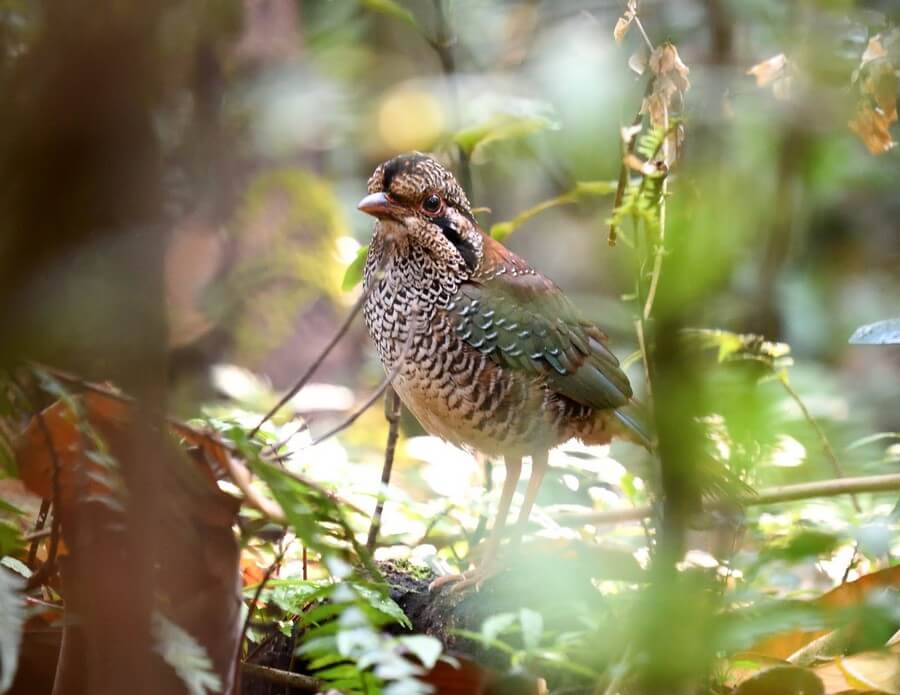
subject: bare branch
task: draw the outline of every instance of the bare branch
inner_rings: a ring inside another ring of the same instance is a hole
[[[412,313],[410,325],[407,336],[399,356],[390,370],[374,392],[353,412],[347,418],[327,432],[311,442],[308,446],[315,446],[346,429],[354,423],[364,412],[370,408],[379,397],[385,392],[404,365],[407,354],[411,346],[413,338],[418,329],[418,321],[419,313],[418,306],[414,303],[411,309]]]
[[[312,677],[256,664],[252,664],[244,662],[241,666],[241,671],[246,675],[257,678],[305,692],[317,693],[325,686],[322,682]]]
[[[325,347],[319,354],[306,371],[294,385],[263,417],[260,421],[249,433],[249,437],[253,438],[264,424],[269,420],[292,398],[306,385],[311,377],[346,333],[355,317],[363,307],[372,289],[378,283],[374,280],[365,289],[355,303],[350,312]],[[383,268],[383,262],[376,272],[380,274]]]
[[[385,448],[385,454],[381,480],[382,494],[389,485],[398,435],[401,404],[399,397],[393,389],[389,387],[385,393],[385,413],[389,426],[388,436]],[[370,554],[374,552],[381,523],[381,519],[385,502],[384,495],[380,494],[378,498],[369,529],[366,547]]]
[[[759,506],[833,496],[892,491],[900,489],[900,474],[886,474],[888,475],[867,476],[828,480],[767,488],[754,495],[746,495],[738,497],[737,504],[744,506]],[[650,505],[628,509],[582,513],[561,513],[554,516],[556,522],[565,526],[578,526],[584,524],[599,525],[635,521],[652,516],[654,510]],[[704,511],[708,512],[730,507],[734,502],[729,504],[716,502],[704,505]]]

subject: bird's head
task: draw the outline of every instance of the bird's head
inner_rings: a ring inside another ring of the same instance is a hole
[[[454,266],[464,273],[471,274],[480,265],[483,249],[483,237],[473,216],[465,193],[452,174],[434,159],[422,154],[415,153],[398,156],[378,166],[368,181],[368,195],[357,204],[360,210],[377,218],[376,232],[404,240],[408,244],[419,247],[440,263]]]

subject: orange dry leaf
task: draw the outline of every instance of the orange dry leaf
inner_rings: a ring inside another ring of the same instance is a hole
[[[63,521],[74,518],[75,503],[89,498],[106,501],[112,505],[123,503],[125,486],[120,474],[119,461],[131,452],[131,434],[134,413],[132,404],[117,397],[91,391],[70,399],[71,404],[59,400],[32,419],[17,441],[15,448],[20,477],[30,491],[46,499],[54,499],[54,467],[58,466],[60,517]],[[210,503],[196,506],[193,513],[207,523],[230,525],[237,503],[217,489],[210,463],[227,455],[222,446],[198,433],[183,427],[173,426],[175,433],[189,446],[197,447],[196,468],[205,480],[199,480],[192,493]]]
[[[900,587],[900,564],[865,576],[857,580],[843,584],[813,601],[812,604],[828,610],[835,610],[861,604],[873,590],[889,587]],[[785,659],[814,640],[828,633],[830,630],[794,630],[769,637],[753,647],[749,651],[772,658]]]
[[[755,77],[757,86],[762,87],[771,85],[773,95],[780,100],[790,99],[793,80],[789,68],[789,63],[784,53],[780,53],[749,68],[746,73]]]
[[[758,87],[763,87],[769,84],[783,75],[787,64],[787,59],[783,52],[778,54],[758,63],[747,70],[746,74],[754,76]]]
[[[58,478],[61,512],[63,516],[79,496],[90,495],[110,496],[118,485],[115,471],[103,465],[101,456],[78,423],[80,415],[72,410],[68,404],[58,400],[32,420],[16,443],[16,455],[21,479],[29,490],[46,499],[54,498],[54,456],[59,467]],[[130,418],[127,404],[91,392],[76,399],[87,418],[86,426],[92,429],[100,440],[108,442],[115,438],[127,424]]]
[[[836,657],[833,661],[814,667],[813,670],[824,684],[826,695],[855,691],[868,692],[900,693],[900,645],[895,644],[888,649],[881,651],[865,652],[848,656]]]
[[[861,139],[871,153],[875,155],[884,154],[896,145],[889,128],[898,119],[896,102],[897,78],[894,68],[882,44],[880,34],[870,39],[861,59],[860,67],[854,74],[854,81],[859,91],[859,98],[855,115],[848,123],[849,128]]]

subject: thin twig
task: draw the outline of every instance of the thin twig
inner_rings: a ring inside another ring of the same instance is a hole
[[[319,692],[325,687],[324,683],[313,677],[260,665],[243,662],[241,666],[241,671],[248,676],[262,679],[276,684],[288,686],[301,691],[314,693]]]
[[[644,330],[644,324],[643,319],[639,318],[635,320],[635,329],[638,340],[639,348],[644,368],[647,394],[648,403],[653,404],[653,392],[651,378],[649,357],[646,342]]]
[[[378,284],[376,280],[369,283],[355,303],[350,312],[325,347],[319,354],[299,380],[294,385],[262,418],[258,424],[251,430],[248,436],[252,439],[263,425],[270,419],[292,398],[305,386],[313,374],[320,366],[333,349],[346,333],[356,315],[363,307],[374,286]],[[376,272],[380,274],[381,266]]]
[[[433,0],[435,12],[435,39],[426,39],[438,56],[441,66],[450,94],[450,103],[453,117],[458,128],[461,122],[459,93],[454,79],[457,69],[454,47],[457,41],[452,33],[443,0]],[[457,149],[459,162],[458,167],[459,178],[465,191],[472,197],[472,179],[469,155],[462,146],[458,144]]]
[[[643,27],[639,18],[636,14],[633,19],[633,20],[644,40],[651,54],[655,49]]]
[[[31,542],[26,562],[26,564],[30,569],[34,570],[34,564],[36,559],[36,555],[40,539],[50,534],[50,529],[44,529],[44,527],[51,504],[50,500],[44,499],[41,503],[40,509],[32,532],[22,537],[25,542]]]
[[[799,395],[790,384],[786,376],[783,373],[779,375],[779,380],[786,391],[801,411],[803,416],[813,429],[820,441],[822,447],[837,477],[842,478],[846,478],[845,473],[827,436],[817,421],[812,415]],[[856,497],[851,495],[852,503],[856,512],[861,513],[862,509]]]
[[[29,591],[43,584],[51,575],[56,563],[60,530],[60,515],[61,505],[60,474],[61,466],[59,458],[51,432],[47,425],[42,412],[38,409],[35,413],[36,420],[45,440],[52,464],[52,499],[53,514],[51,525],[50,543],[47,553],[47,558],[42,567],[28,579],[25,590]]]
[[[261,580],[257,586],[252,599],[249,604],[247,614],[243,623],[238,644],[238,651],[237,656],[236,669],[242,667],[241,654],[241,648],[246,638],[247,634],[254,612],[255,607],[260,599],[263,589],[274,572],[279,567],[284,556],[291,543],[287,543],[281,547],[278,554],[273,561],[267,568]],[[282,534],[282,543],[284,538]]]
[[[745,506],[759,506],[783,503],[823,497],[892,491],[900,489],[900,474],[886,474],[888,475],[869,476],[835,479],[767,488],[754,495],[742,495],[737,497],[736,503]],[[577,526],[585,524],[599,525],[635,521],[652,516],[654,511],[652,506],[642,506],[627,509],[581,513],[566,512],[553,515],[554,521],[564,526]],[[704,503],[704,512],[732,509],[736,501]]]
[[[628,170],[625,160],[629,155],[633,154],[636,146],[637,139],[637,135],[633,134],[626,144],[621,161],[617,187],[612,209],[614,211],[621,205],[628,182],[629,177]],[[611,221],[609,226],[608,237],[608,246],[615,246],[617,239],[617,233],[618,227],[616,223]],[[642,110],[639,109],[631,124],[631,128],[635,128],[641,124],[644,118]],[[649,93],[649,89],[645,89],[645,96]]]
[[[385,414],[389,427],[385,451],[383,468],[381,478],[381,486],[382,490],[378,497],[375,509],[371,520],[366,547],[369,553],[374,552],[381,525],[381,519],[385,502],[385,493],[389,484],[391,475],[399,429],[399,422],[401,411],[401,402],[394,389],[389,386],[385,392]]]
[[[409,330],[400,354],[391,369],[373,393],[354,411],[344,420],[333,428],[311,442],[308,446],[315,446],[346,429],[352,425],[362,414],[370,408],[387,389],[404,365],[407,354],[410,348],[415,334],[418,329],[418,306],[414,303],[411,310],[412,314]]]

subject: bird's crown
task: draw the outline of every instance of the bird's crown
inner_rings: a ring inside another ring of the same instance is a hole
[[[471,209],[467,196],[451,172],[433,158],[421,153],[416,152],[409,154],[399,155],[379,165],[368,181],[368,193],[382,192],[402,201],[415,201],[427,193],[435,193],[465,214],[471,215]]]

